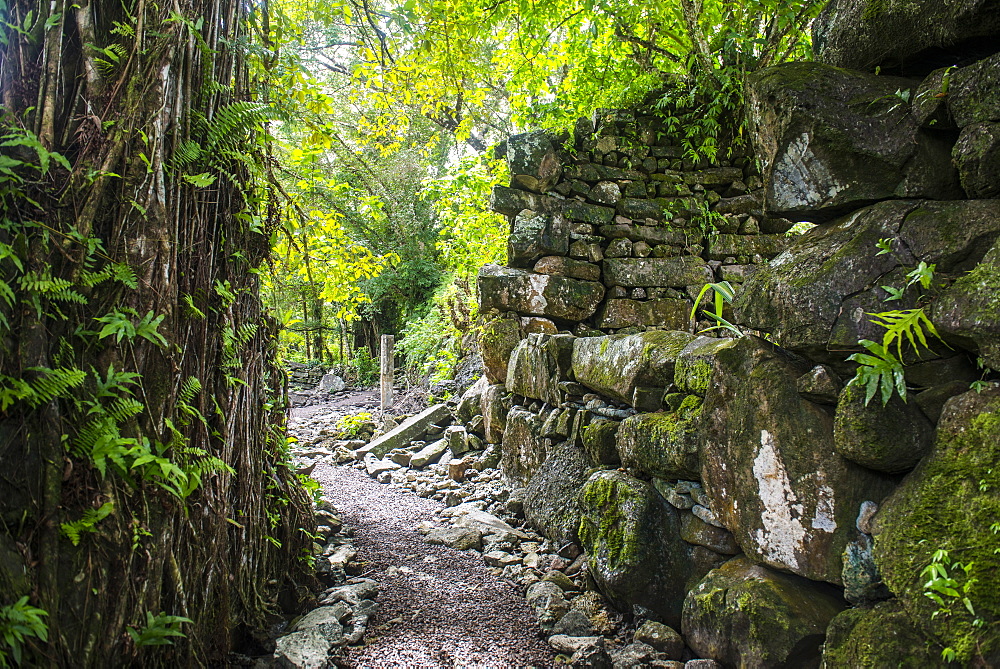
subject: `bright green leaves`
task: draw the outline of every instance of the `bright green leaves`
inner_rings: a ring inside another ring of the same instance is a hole
[[[896,345],[896,357],[902,359],[903,353],[902,348],[903,342],[908,342],[913,349],[919,352],[918,342],[923,347],[929,349],[926,337],[925,331],[929,333],[940,340],[936,329],[922,308],[916,309],[890,311],[868,314],[873,317],[871,322],[887,328],[883,338],[882,346],[887,350],[894,344]]]
[[[114,503],[109,501],[102,504],[98,509],[87,509],[79,520],[62,523],[60,527],[62,533],[74,546],[78,546],[80,542],[82,533],[88,533],[97,532],[96,525],[102,520],[111,514],[114,509]]]
[[[901,399],[906,400],[907,393],[902,364],[892,353],[888,351],[886,346],[866,339],[858,342],[868,350],[870,354],[856,353],[847,358],[860,364],[855,376],[850,383],[864,387],[866,392],[865,404],[868,404],[877,392],[881,391],[881,400],[884,405],[888,403],[894,390],[900,395]]]
[[[8,659],[13,659],[15,665],[21,666],[23,658],[23,650],[26,639],[36,638],[43,642],[48,641],[48,627],[43,618],[48,616],[48,612],[28,604],[29,597],[25,595],[12,604],[0,608],[0,667],[5,669],[10,666]]]
[[[98,334],[100,339],[113,336],[118,344],[127,339],[131,343],[136,337],[140,337],[162,347],[166,347],[168,343],[164,336],[158,332],[158,327],[165,317],[163,314],[156,316],[152,310],[140,318],[135,310],[128,308],[116,309],[106,315],[93,319],[105,324]],[[136,323],[132,320],[136,318],[140,319]]]
[[[186,637],[184,633],[180,631],[180,625],[194,622],[190,619],[182,616],[169,615],[161,612],[155,616],[147,610],[145,625],[140,629],[129,627],[127,631],[137,647],[168,645],[172,645],[171,637]]]

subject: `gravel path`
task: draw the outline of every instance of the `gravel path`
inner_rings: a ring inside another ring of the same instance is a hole
[[[426,544],[415,528],[421,521],[434,519],[434,513],[442,504],[375,481],[354,468],[319,465],[313,473],[348,524],[356,528],[355,544],[359,557],[366,565],[367,575],[380,582],[380,609],[362,647],[349,650],[350,667],[545,667],[553,665],[553,653],[543,641],[533,613],[514,586],[492,575],[479,555]]]

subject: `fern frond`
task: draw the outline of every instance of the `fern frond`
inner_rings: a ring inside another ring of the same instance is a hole
[[[26,370],[39,373],[39,377],[26,382],[30,389],[30,393],[23,398],[32,408],[36,408],[59,397],[64,397],[70,389],[80,385],[86,379],[87,375],[83,370],[72,368],[57,368],[53,369],[40,367],[31,367]]]
[[[189,376],[182,385],[178,395],[178,401],[187,404],[202,390],[202,385],[199,379],[195,376]]]

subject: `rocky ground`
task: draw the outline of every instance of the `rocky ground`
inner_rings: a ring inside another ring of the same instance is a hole
[[[376,393],[343,391],[312,396],[307,404],[293,409],[289,429],[300,440],[295,454],[299,465],[321,483],[324,500],[318,516],[325,546],[317,545],[319,574],[331,587],[319,595],[320,607],[290,628],[293,633],[279,639],[275,658],[282,667],[536,667],[560,665],[619,668],[646,666],[694,669],[717,667],[713,661],[693,659],[679,634],[664,624],[615,611],[590,585],[584,555],[576,544],[556,544],[534,531],[523,518],[523,490],[510,486],[498,468],[498,447],[485,447],[455,422],[450,406],[437,405],[413,414],[379,416]],[[412,397],[403,406],[415,408]]]

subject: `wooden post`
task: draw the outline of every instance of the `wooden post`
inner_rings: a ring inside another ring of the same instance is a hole
[[[392,404],[393,397],[394,363],[393,352],[394,338],[392,335],[381,335],[380,368],[381,409],[384,413]]]

